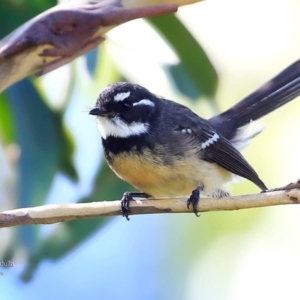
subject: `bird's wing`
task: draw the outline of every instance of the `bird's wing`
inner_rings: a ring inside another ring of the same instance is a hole
[[[235,174],[250,180],[263,190],[267,189],[265,185],[254,170],[241,154],[228,140],[217,133],[213,129],[205,120],[194,114],[190,117],[182,115],[176,120],[178,121],[176,130],[181,131],[184,136],[190,140],[186,143],[192,142],[193,146],[198,148],[199,157],[204,160],[216,164],[229,171]]]

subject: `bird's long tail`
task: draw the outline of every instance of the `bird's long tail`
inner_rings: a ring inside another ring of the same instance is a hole
[[[298,60],[280,73],[257,90],[226,111],[219,115],[210,119],[209,122],[219,133],[229,140],[233,140],[239,128],[249,124],[250,122],[258,119],[280,107],[300,95],[300,60]],[[260,133],[259,129],[256,133]]]

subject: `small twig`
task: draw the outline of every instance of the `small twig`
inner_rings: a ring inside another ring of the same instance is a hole
[[[37,224],[49,224],[93,217],[100,217],[121,215],[120,206],[120,201],[103,201],[98,202],[79,204],[69,204],[47,205],[36,207],[15,209],[0,213],[0,227],[8,227],[20,225]],[[220,211],[226,211],[251,208],[263,207],[288,204],[296,204],[300,203],[300,190],[291,190],[289,191],[280,191],[232,197],[216,198],[202,198],[198,206],[199,212]],[[187,209],[186,198],[177,198],[169,199],[148,199],[140,201],[132,201],[130,204],[131,214],[180,213],[190,213],[194,211]]]

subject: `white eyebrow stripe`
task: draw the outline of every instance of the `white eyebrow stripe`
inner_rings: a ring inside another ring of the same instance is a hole
[[[201,144],[201,147],[204,149],[216,142],[219,138],[219,135],[217,133],[213,133],[215,134],[213,135],[205,142]]]
[[[131,92],[129,91],[127,92],[123,92],[119,93],[114,96],[114,101],[119,102],[119,101],[123,101],[125,99],[129,97]]]
[[[155,104],[151,101],[147,99],[144,99],[140,100],[140,101],[133,104],[134,106],[138,105],[142,105],[155,106]]]

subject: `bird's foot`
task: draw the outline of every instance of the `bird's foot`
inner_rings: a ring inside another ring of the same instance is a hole
[[[130,220],[129,215],[130,211],[130,207],[129,202],[134,200],[133,197],[149,198],[151,196],[145,193],[133,192],[125,192],[121,200],[121,212],[122,216],[126,218],[128,221]]]
[[[203,191],[204,187],[202,186],[200,186],[193,190],[191,195],[187,201],[187,207],[189,210],[190,206],[191,205],[192,205],[193,211],[198,218],[200,215],[197,208],[200,198],[200,192]]]

